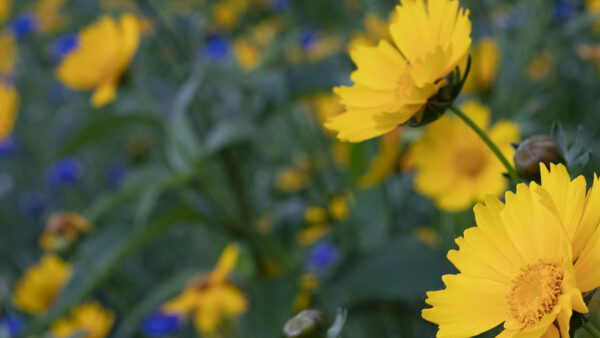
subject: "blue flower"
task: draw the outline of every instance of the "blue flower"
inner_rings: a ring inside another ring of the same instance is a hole
[[[0,158],[4,157],[16,151],[18,147],[18,142],[15,136],[11,134],[3,139],[0,140]]]
[[[566,21],[577,12],[578,6],[575,2],[566,0],[559,0],[554,3],[554,16],[557,20],[562,21]]]
[[[144,332],[148,335],[153,336],[162,336],[174,333],[176,331],[180,328],[183,322],[182,318],[180,316],[171,314],[165,314],[159,311],[157,311],[146,317],[142,323],[142,328]]]
[[[121,165],[114,165],[108,169],[107,176],[108,181],[110,186],[113,188],[117,188],[121,186],[125,178],[126,174],[126,170],[125,166]]]
[[[334,244],[327,242],[322,242],[312,247],[309,253],[307,265],[309,270],[318,274],[326,272],[330,268],[336,264],[339,258],[339,253],[337,248]]]
[[[290,5],[290,1],[288,0],[272,0],[271,5],[273,9],[273,10],[281,12],[282,11],[284,11],[288,9]]]
[[[13,19],[10,23],[11,30],[16,38],[20,38],[28,35],[33,32],[38,28],[39,24],[38,19],[36,15],[32,13],[27,13],[20,15]]]
[[[221,60],[227,57],[230,51],[231,47],[231,42],[228,38],[218,35],[208,36],[206,43],[204,47],[204,53],[207,59],[212,62]]]
[[[54,60],[59,61],[65,56],[71,52],[77,49],[79,45],[79,40],[77,35],[71,34],[58,38],[52,43],[51,48],[51,55]]]
[[[0,327],[3,327],[7,329],[10,337],[14,337],[19,335],[23,332],[25,328],[25,324],[22,318],[15,314],[11,314],[3,318],[0,322]]]
[[[319,34],[315,31],[307,31],[302,34],[300,38],[300,43],[301,47],[305,50],[309,50],[313,48],[316,45],[320,38]]]
[[[68,157],[58,161],[51,165],[46,172],[46,179],[49,184],[54,187],[66,185],[73,184],[77,182],[81,176],[82,166],[78,159],[72,157]]]
[[[47,196],[39,192],[26,192],[21,195],[19,202],[19,208],[22,214],[30,217],[37,218],[41,215],[48,204],[49,200]]]

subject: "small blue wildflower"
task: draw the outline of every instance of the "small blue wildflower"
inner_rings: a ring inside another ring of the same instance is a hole
[[[77,49],[79,45],[79,40],[77,34],[71,34],[58,38],[52,43],[51,48],[51,55],[54,60],[59,61],[68,54],[73,51]]]
[[[46,179],[49,184],[54,187],[66,185],[73,184],[77,182],[81,176],[82,166],[78,159],[71,157],[60,160],[54,163],[47,169],[46,174]]]
[[[2,158],[14,152],[18,149],[18,141],[15,136],[11,134],[3,139],[0,139],[0,158]]]
[[[25,324],[22,318],[15,314],[10,314],[0,320],[0,327],[3,327],[7,329],[10,337],[15,337],[19,335],[23,332],[25,328]]]
[[[142,323],[142,328],[145,333],[150,336],[163,336],[167,335],[172,334],[178,330],[181,326],[183,324],[183,320],[181,316],[173,314],[165,314],[159,311],[157,311],[146,317]]]
[[[107,176],[108,181],[109,185],[113,188],[117,188],[121,186],[125,178],[126,174],[126,170],[125,166],[121,165],[114,165],[108,169]]]
[[[22,214],[29,217],[37,218],[41,216],[49,202],[48,198],[45,194],[38,192],[25,192],[20,196],[19,203],[19,208]]]
[[[228,38],[218,35],[209,36],[206,43],[204,47],[204,53],[207,59],[212,62],[221,60],[227,57],[230,51],[231,47],[231,42]]]
[[[13,19],[10,23],[10,27],[12,32],[16,38],[24,37],[34,32],[38,28],[39,24],[38,19],[36,15],[32,13],[26,13],[18,16]]]
[[[566,21],[576,13],[578,9],[578,5],[575,2],[566,0],[559,0],[554,3],[554,16],[557,20],[562,21]]]
[[[309,270],[316,273],[323,273],[337,263],[339,257],[339,253],[337,248],[334,244],[327,242],[321,242],[312,247],[309,253],[307,265]]]
[[[274,10],[279,12],[284,11],[288,9],[290,5],[290,1],[288,0],[272,0],[271,5],[273,9]]]
[[[313,48],[316,45],[320,38],[319,34],[315,31],[307,31],[302,34],[300,38],[300,43],[301,47],[305,50],[309,50]]]

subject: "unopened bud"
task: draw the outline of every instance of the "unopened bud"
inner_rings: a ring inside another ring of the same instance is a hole
[[[551,163],[565,163],[564,155],[557,143],[552,137],[544,135],[536,135],[527,139],[516,146],[516,149],[514,159],[516,170],[520,177],[528,181],[536,181],[540,179],[540,170],[539,163],[543,163],[547,166]]]
[[[327,332],[326,321],[322,313],[316,310],[309,309],[301,312],[287,322],[283,329],[285,335],[289,338],[321,338],[326,337]]]

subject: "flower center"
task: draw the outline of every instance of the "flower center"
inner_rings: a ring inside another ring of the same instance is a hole
[[[540,260],[536,263],[525,266],[517,277],[512,280],[512,287],[507,298],[509,306],[509,312],[511,317],[518,322],[522,324],[523,328],[539,323],[545,315],[551,313],[558,302],[561,291],[562,282],[565,276],[564,271],[560,265],[555,263],[548,263]]]
[[[455,153],[455,161],[456,167],[459,173],[470,178],[474,178],[478,176],[482,173],[487,163],[487,157],[485,153],[480,149],[476,148],[470,148],[468,149],[461,149]]]

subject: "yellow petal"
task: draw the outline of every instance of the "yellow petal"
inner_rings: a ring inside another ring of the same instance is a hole
[[[215,268],[211,274],[211,283],[221,283],[225,281],[237,263],[237,259],[239,255],[239,246],[236,244],[229,244],[224,250]]]

